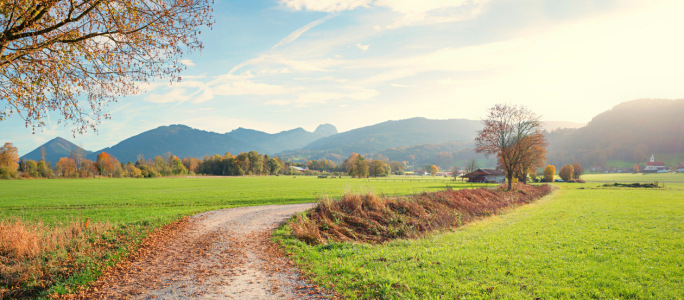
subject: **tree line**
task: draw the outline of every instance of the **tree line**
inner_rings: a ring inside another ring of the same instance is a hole
[[[123,178],[148,178],[170,176],[194,175],[198,174],[224,176],[301,174],[301,172],[289,167],[296,166],[309,169],[303,173],[307,175],[323,172],[339,175],[343,174],[359,178],[371,176],[386,176],[392,174],[402,174],[405,166],[403,162],[391,161],[379,155],[379,159],[365,158],[355,152],[340,164],[325,159],[308,161],[306,164],[300,163],[285,162],[277,157],[271,157],[267,154],[261,154],[256,151],[244,152],[233,156],[229,151],[222,155],[217,154],[207,155],[202,158],[192,157],[180,158],[169,152],[148,159],[139,154],[135,162],[121,162],[107,152],[99,153],[95,161],[86,158],[86,152],[79,148],[71,152],[69,156],[60,158],[54,165],[50,162],[45,160],[45,148],[41,149],[42,159],[38,161],[19,159],[18,149],[10,143],[6,143],[4,147],[0,148],[0,178],[4,179],[31,178],[87,178],[100,177]]]

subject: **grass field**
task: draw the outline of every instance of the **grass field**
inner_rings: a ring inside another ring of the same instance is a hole
[[[281,176],[275,177],[186,178],[130,179],[85,179],[0,181],[0,220],[12,216],[19,216],[25,219],[41,219],[49,223],[69,217],[89,217],[95,222],[107,221],[116,224],[156,219],[171,220],[183,215],[193,214],[198,212],[231,207],[261,205],[314,202],[322,195],[339,196],[346,192],[371,192],[403,195],[411,193],[444,189],[447,183],[438,177],[436,182],[415,181],[411,182],[368,182],[364,179],[340,178],[319,179],[315,177],[297,176]],[[448,183],[455,188],[470,188],[471,184],[458,183]]]
[[[612,182],[631,183],[640,182],[651,183],[655,181],[669,183],[684,183],[684,173],[678,173],[674,174],[670,173],[638,173],[634,174],[630,173],[611,173],[607,174],[585,174],[580,177],[588,182]]]
[[[319,246],[310,246],[290,238],[286,226],[276,233],[275,238],[287,245],[297,263],[315,281],[336,289],[351,298],[408,299],[628,299],[684,299],[684,257],[681,251],[684,241],[684,184],[672,184],[663,189],[593,188],[589,185],[565,184],[555,194],[533,204],[444,233],[417,240],[398,240],[376,246],[342,243]]]
[[[444,189],[448,183],[454,189],[483,186],[447,181],[442,178],[430,178],[430,183],[424,180],[379,182],[348,178],[333,178],[321,179],[303,176],[280,176],[272,177],[188,178],[22,180],[0,181],[0,255],[5,255],[5,248],[22,248],[21,241],[11,240],[18,236],[16,232],[33,232],[44,239],[74,227],[81,232],[86,218],[101,227],[112,228],[104,233],[96,233],[88,229],[81,235],[65,238],[69,241],[62,246],[50,248],[27,260],[15,257],[7,268],[0,268],[0,298],[6,297],[3,291],[10,290],[10,295],[35,295],[65,294],[93,281],[100,275],[103,269],[136,250],[137,244],[152,230],[185,216],[205,211],[233,207],[259,205],[314,202],[323,195],[339,196],[347,192],[368,192],[403,195],[425,191],[435,191]],[[25,221],[19,221],[23,229],[18,231],[11,226],[17,217]],[[84,246],[82,241],[92,241]],[[2,224],[9,220],[9,227]],[[42,221],[47,227],[42,226],[38,220]],[[107,247],[93,246],[103,244]]]

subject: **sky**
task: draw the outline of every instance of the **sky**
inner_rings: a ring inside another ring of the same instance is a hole
[[[588,122],[594,116],[622,102],[642,98],[684,98],[684,42],[681,31],[684,26],[684,1],[525,0],[312,0],[232,1],[216,0],[214,7],[215,26],[202,32],[204,51],[187,54],[182,61],[188,67],[181,75],[182,83],[157,82],[143,87],[145,93],[122,98],[106,107],[112,118],[101,123],[96,133],[73,136],[72,128],[57,124],[58,116],[52,114],[47,126],[33,133],[17,115],[0,123],[0,142],[13,142],[22,156],[59,135],[91,151],[111,146],[129,137],[163,125],[182,124],[195,128],[222,133],[241,127],[273,133],[298,127],[312,131],[320,124],[331,123],[341,132],[386,121],[418,117],[434,119],[481,119],[487,108],[499,103],[523,104],[550,121]]]

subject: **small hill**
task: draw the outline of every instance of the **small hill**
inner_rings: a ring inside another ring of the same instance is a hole
[[[68,157],[72,150],[80,149],[80,147],[67,140],[59,137],[53,139],[21,157],[21,158],[26,160],[28,159],[38,161],[41,159],[41,148],[44,147],[46,154],[45,159],[53,164],[59,161],[60,157]],[[87,155],[92,153],[90,151],[84,150]]]
[[[168,152],[182,158],[190,156],[199,157],[203,157],[204,155],[225,154],[226,152],[237,153],[254,150],[261,152],[265,151],[258,147],[233,138],[224,134],[215,133],[192,128],[184,125],[172,125],[168,126],[161,126],[155,129],[147,131],[127,139],[113,146],[92,153],[88,158],[95,160],[96,155],[104,151],[112,155],[120,161],[124,162],[136,160],[139,154],[143,154],[146,159]]]
[[[339,155],[348,156],[353,152],[360,153],[375,153],[382,150],[395,147],[409,146],[421,144],[436,144],[454,141],[472,140],[481,126],[480,121],[462,119],[434,120],[423,118],[414,118],[396,121],[389,121],[336,134],[317,140],[306,146],[301,150],[318,151],[325,151],[338,150]]]

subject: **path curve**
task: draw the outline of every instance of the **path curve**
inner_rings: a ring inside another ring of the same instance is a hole
[[[163,238],[151,242],[142,249],[147,249],[129,262],[109,272],[84,293],[82,298],[97,299],[183,299],[187,298],[212,299],[329,299],[324,290],[311,285],[300,279],[293,263],[281,255],[269,239],[272,230],[296,213],[311,208],[314,204],[296,204],[292,205],[275,205],[235,208],[212,211],[193,216],[182,226],[165,230]]]

